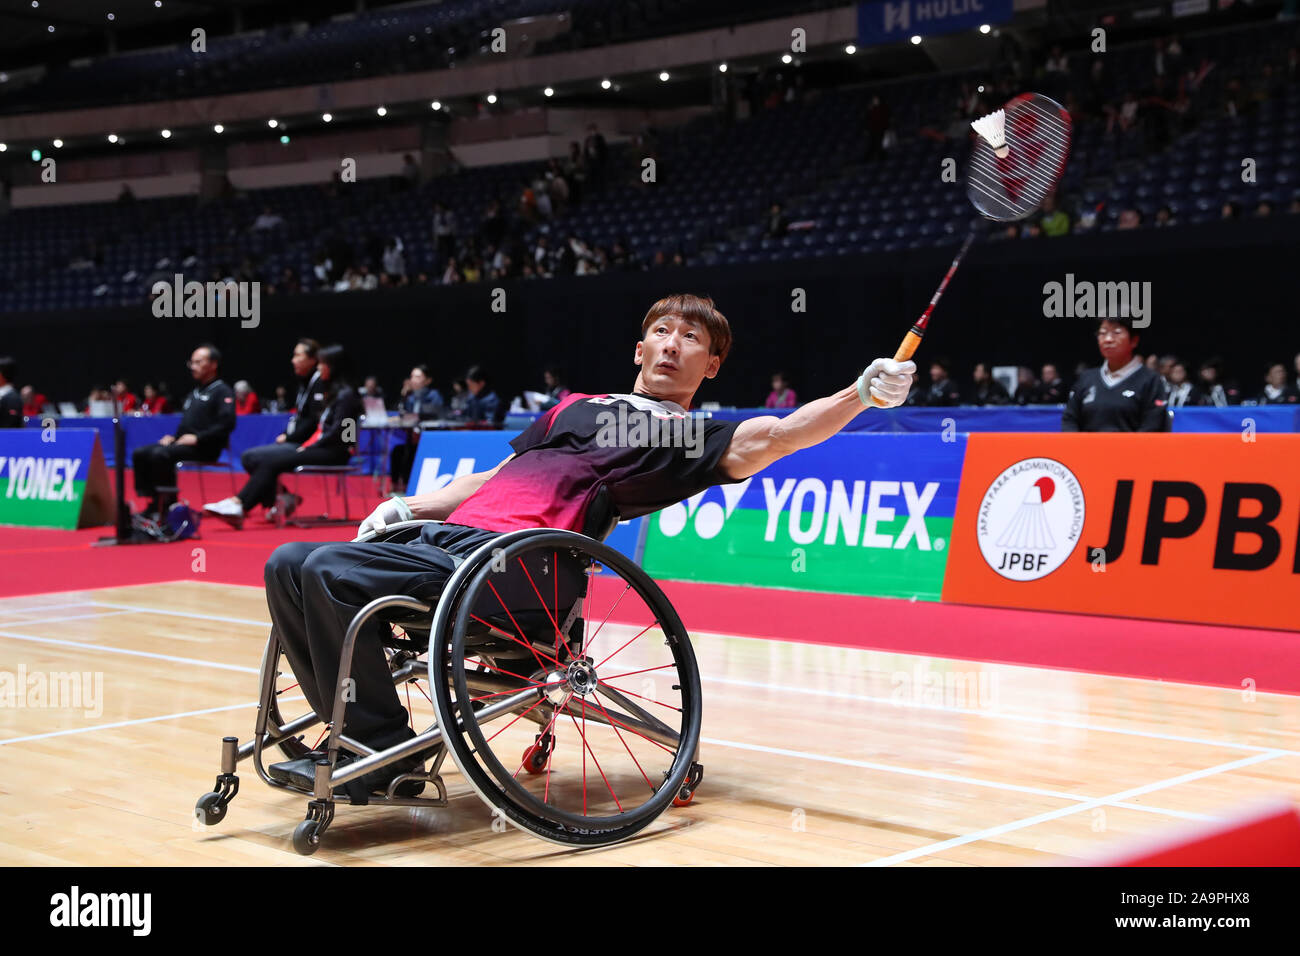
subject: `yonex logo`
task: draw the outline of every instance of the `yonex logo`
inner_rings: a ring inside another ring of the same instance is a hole
[[[733,513],[751,482],[752,478],[739,483],[720,486],[726,505],[713,501],[701,503],[707,491],[693,496],[685,502],[672,505],[662,510],[659,515],[659,529],[665,536],[672,537],[678,535],[686,528],[688,522],[693,518],[695,532],[702,540],[716,537],[721,531],[725,522]]]
[[[414,493],[419,494],[426,494],[444,487],[457,478],[474,473],[475,458],[460,458],[453,474],[440,474],[441,457],[429,457],[422,462]]]

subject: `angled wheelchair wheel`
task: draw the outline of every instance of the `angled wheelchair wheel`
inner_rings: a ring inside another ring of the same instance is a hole
[[[566,845],[601,846],[627,839],[648,825],[672,804],[692,770],[701,722],[700,682],[694,654],[680,619],[656,583],[628,558],[596,541],[571,532],[534,529],[507,534],[472,555],[448,582],[434,617],[429,668],[439,723],[461,772],[497,815],[542,839]]]

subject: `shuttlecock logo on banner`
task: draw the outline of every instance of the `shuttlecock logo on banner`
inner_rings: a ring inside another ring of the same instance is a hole
[[[991,483],[983,498],[977,518],[977,536],[981,553],[991,569],[1009,580],[1028,581],[1044,577],[1062,565],[1077,548],[1084,521],[1084,497],[1080,482],[1066,466],[1052,459],[1032,458],[1015,463]]]

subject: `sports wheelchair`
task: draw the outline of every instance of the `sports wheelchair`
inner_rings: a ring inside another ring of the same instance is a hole
[[[632,837],[669,807],[689,804],[704,775],[697,755],[701,716],[700,677],[688,635],[661,589],[639,566],[602,542],[619,520],[603,492],[590,510],[584,534],[547,528],[503,533],[458,562],[434,606],[404,594],[376,597],[356,614],[345,633],[332,716],[321,736],[327,756],[316,761],[312,789],[273,779],[262,765],[268,748],[277,747],[292,760],[313,752],[303,734],[323,722],[315,712],[286,720],[282,708],[293,685],[282,684],[280,641],[272,631],[261,664],[259,705],[252,740],[223,737],[217,784],[196,802],[195,818],[210,826],[221,822],[239,788],[237,762],[251,757],[257,774],[268,785],[308,796],[306,817],[293,832],[293,845],[300,854],[313,854],[333,821],[336,801],[353,805],[447,807],[447,789],[440,773],[448,751],[471,788],[499,817],[543,840],[574,847],[606,846]],[[378,752],[341,732],[354,647],[364,627],[378,623],[394,684],[410,695],[411,683],[432,703],[435,722],[406,742]],[[368,794],[344,786],[380,768],[414,758],[422,766],[394,777],[384,793]],[[429,521],[398,523],[358,541],[410,542]],[[415,782],[433,787],[437,796],[404,796]],[[344,751],[353,758],[338,765]]]

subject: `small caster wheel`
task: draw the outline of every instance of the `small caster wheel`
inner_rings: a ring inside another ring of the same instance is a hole
[[[294,830],[292,839],[295,850],[301,855],[311,855],[315,853],[321,843],[318,834],[318,821],[309,819],[299,823]]]
[[[535,775],[543,773],[546,769],[553,746],[553,738],[547,733],[538,736],[534,744],[525,749],[522,757],[524,769],[529,773]]]
[[[698,787],[702,781],[703,775],[703,766],[697,763],[693,763],[684,782],[673,799],[672,805],[676,807],[685,807],[691,803]]]
[[[223,819],[227,811],[227,804],[223,801],[221,793],[209,792],[201,796],[195,805],[195,814],[205,825],[210,826],[217,824]]]

